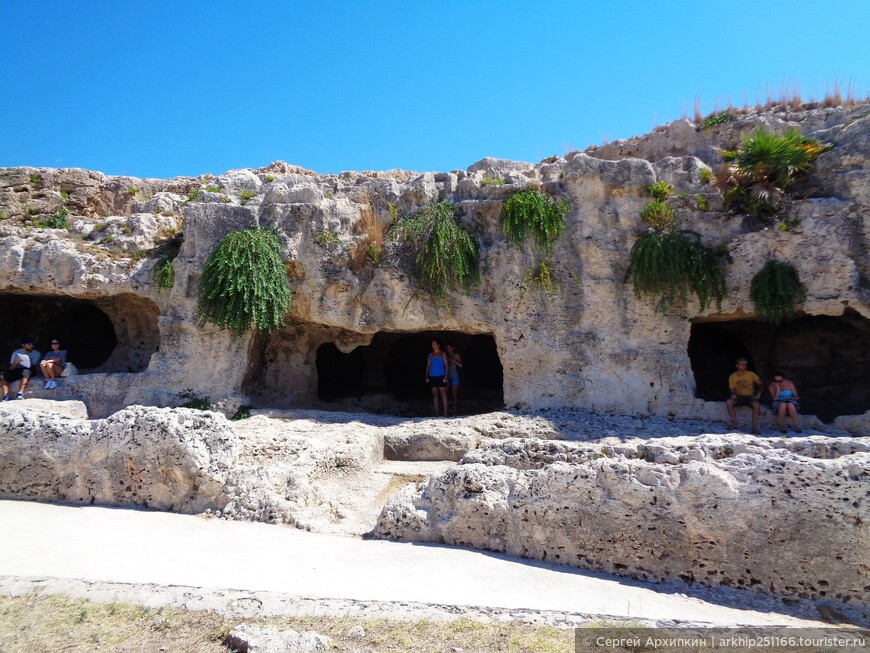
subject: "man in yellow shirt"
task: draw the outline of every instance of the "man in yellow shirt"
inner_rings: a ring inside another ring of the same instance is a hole
[[[760,404],[760,398],[763,386],[761,380],[755,373],[748,370],[748,361],[744,358],[737,358],[736,363],[737,371],[731,374],[728,381],[730,395],[726,402],[727,409],[730,419],[729,429],[737,429],[736,406],[752,406],[752,434],[759,434]]]

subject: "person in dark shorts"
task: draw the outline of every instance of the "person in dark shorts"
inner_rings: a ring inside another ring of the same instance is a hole
[[[727,411],[730,419],[729,429],[737,429],[736,407],[743,406],[748,406],[752,408],[752,434],[759,434],[760,404],[760,397],[763,386],[760,378],[753,372],[748,370],[748,361],[744,358],[738,358],[735,362],[737,370],[729,376],[728,384],[730,394],[726,402]]]
[[[0,387],[3,393],[3,401],[9,401],[9,384],[20,381],[20,386],[16,396],[17,399],[25,399],[24,393],[32,374],[36,371],[41,356],[40,352],[34,349],[34,341],[29,338],[24,338],[21,344],[21,348],[12,353],[8,369],[0,374]]]
[[[443,415],[447,417],[447,396],[446,389],[448,370],[447,358],[445,354],[441,349],[441,345],[437,340],[433,340],[431,346],[431,350],[427,357],[426,372],[426,382],[429,386],[432,393],[433,405],[436,416],[442,414],[439,409],[439,396],[443,409]]]

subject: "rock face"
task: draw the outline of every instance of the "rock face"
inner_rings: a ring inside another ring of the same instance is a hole
[[[194,513],[223,507],[226,501],[223,492],[238,445],[225,420],[213,414],[186,409],[171,411],[135,406],[122,410],[106,419],[90,421],[71,418],[14,405],[0,409],[0,496],[26,499],[141,506],[187,513]]]
[[[695,438],[664,438],[615,444],[517,440],[496,443],[467,454],[460,465],[419,485],[409,485],[390,499],[381,514],[374,534],[382,538],[449,543],[652,580],[679,578],[708,585],[727,585],[795,598],[822,599],[858,609],[864,620],[869,614],[867,587],[870,582],[870,443],[848,438],[761,439],[748,436],[706,436]]]
[[[494,342],[498,406],[564,407],[637,415],[706,416],[698,376],[719,351],[727,362],[704,399],[715,400],[736,355],[748,355],[765,378],[779,365],[797,366],[809,349],[812,363],[793,374],[808,406],[829,407],[849,389],[849,399],[829,416],[862,413],[870,407],[870,304],[868,298],[870,223],[870,121],[861,107],[739,114],[735,120],[705,130],[682,120],[638,139],[545,160],[538,164],[485,159],[463,171],[421,174],[402,171],[321,175],[279,162],[257,171],[237,170],[215,177],[144,180],[77,170],[4,168],[0,176],[0,345],[15,349],[23,329],[45,341],[60,332],[69,341],[72,360],[101,343],[85,342],[79,310],[83,304],[104,312],[117,343],[82,372],[105,372],[60,397],[85,399],[93,416],[104,416],[128,404],[179,405],[178,389],[190,388],[230,415],[242,401],[272,407],[314,406],[330,371],[322,363],[324,345],[336,348],[335,360],[364,351],[362,373],[350,362],[332,373],[339,380],[359,371],[355,394],[399,392],[403,382],[390,381],[388,350],[371,360],[378,334],[452,334],[470,341],[483,336]],[[673,185],[684,227],[699,232],[705,244],[725,249],[736,263],[727,268],[727,296],[721,316],[712,309],[700,316],[694,303],[662,317],[647,297],[637,298],[623,280],[628,252],[642,228],[637,215],[650,197],[643,187],[660,179]],[[287,326],[268,336],[238,337],[211,327],[197,327],[194,317],[199,276],[209,254],[227,232],[253,225],[277,229],[293,298]],[[724,210],[720,194],[704,181],[708,168],[719,163],[715,147],[733,145],[740,134],[757,126],[794,126],[831,144],[797,194],[786,217],[800,222],[790,231],[762,228]],[[477,241],[483,263],[481,283],[468,294],[449,292],[449,309],[426,298],[409,274],[389,225],[392,220],[440,200],[460,206],[460,222]],[[857,343],[843,362],[841,345],[826,347],[828,324],[800,328],[804,339],[756,324],[749,296],[750,280],[771,255],[793,262],[807,287],[806,316],[849,317],[840,340]],[[530,186],[570,201],[565,231],[549,260],[557,292],[548,294],[529,281],[529,272],[545,258],[534,246],[511,247],[498,228],[498,214],[506,196]],[[367,241],[358,224],[366,211],[374,214],[387,234],[378,265],[354,257]],[[150,273],[171,242],[180,245],[171,289],[158,289]],[[690,360],[690,344],[706,324],[707,344]],[[69,229],[49,228],[47,217],[66,215]]]

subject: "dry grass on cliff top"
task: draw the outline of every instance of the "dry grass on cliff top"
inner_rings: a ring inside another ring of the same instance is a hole
[[[462,618],[448,622],[425,620],[407,621],[377,620],[347,617],[282,617],[259,619],[231,619],[213,612],[191,611],[175,608],[151,608],[121,603],[101,604],[82,599],[32,594],[19,597],[0,596],[0,653],[88,652],[99,651],[117,653],[229,653],[222,642],[233,627],[242,622],[300,631],[315,631],[332,639],[332,651],[357,651],[361,653],[402,652],[448,652],[460,650],[464,653],[521,652],[566,653],[573,650],[573,630],[523,624],[485,624]],[[356,639],[347,633],[353,626],[362,626],[365,635]]]

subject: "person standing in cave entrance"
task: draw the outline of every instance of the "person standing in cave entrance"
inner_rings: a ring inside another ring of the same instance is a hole
[[[456,352],[452,343],[446,344],[446,352],[448,364],[448,372],[447,385],[450,390],[453,404],[453,416],[457,416],[458,406],[458,400],[459,378],[458,368],[462,368],[463,364],[460,354]]]
[[[774,380],[769,386],[769,390],[770,394],[773,399],[773,408],[777,415],[780,433],[786,433],[785,419],[786,415],[790,416],[793,428],[796,433],[802,433],[798,420],[799,398],[796,387],[793,382],[784,377],[784,373],[780,370],[774,371]]]
[[[16,399],[25,399],[24,393],[32,374],[38,366],[41,356],[40,352],[34,349],[34,341],[30,338],[24,338],[21,344],[21,348],[12,353],[8,369],[0,374],[0,387],[3,393],[3,401],[9,401],[9,384],[20,380],[20,384]]]
[[[760,433],[759,429],[760,409],[760,397],[763,386],[762,381],[755,373],[748,370],[748,361],[744,358],[738,358],[735,362],[737,370],[729,376],[728,383],[730,395],[726,402],[727,411],[730,419],[729,429],[737,429],[736,406],[752,406],[752,428],[751,433],[756,435]]]
[[[436,417],[440,414],[439,407],[439,396],[443,409],[443,415],[447,417],[447,395],[446,391],[447,375],[447,358],[445,354],[441,349],[441,345],[437,340],[433,340],[431,344],[431,352],[427,355],[426,374],[426,382],[429,386],[432,393],[433,405]]]

